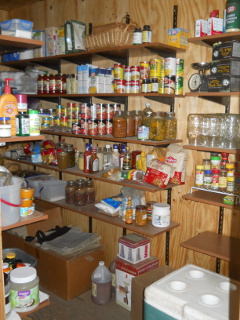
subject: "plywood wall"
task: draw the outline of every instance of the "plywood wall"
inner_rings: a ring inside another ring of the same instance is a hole
[[[45,27],[62,25],[66,19],[74,19],[79,20],[87,24],[91,22],[96,25],[119,21],[125,16],[126,12],[130,13],[131,18],[141,26],[145,24],[150,24],[153,31],[153,41],[167,43],[167,30],[172,27],[173,6],[178,4],[178,26],[189,30],[190,37],[194,36],[194,21],[201,18],[206,20],[212,10],[219,9],[221,15],[225,5],[225,0],[135,0],[50,0],[39,2],[21,9],[10,11],[10,18],[20,18],[34,21],[34,28],[39,30]],[[195,164],[200,163],[203,158],[209,158],[211,154],[195,151],[188,151],[188,160],[186,182],[184,186],[173,188],[172,195],[172,220],[179,222],[180,226],[170,232],[170,265],[174,268],[178,268],[187,263],[193,263],[211,270],[215,270],[215,259],[206,255],[200,254],[180,247],[180,243],[206,230],[216,232],[218,228],[218,208],[195,202],[186,201],[182,199],[182,194],[188,193],[194,181],[194,170]],[[178,123],[178,138],[183,140],[183,144],[188,143],[186,135],[186,121],[189,113],[195,113],[224,112],[225,110],[223,106],[196,98],[179,99],[175,100],[175,110]],[[106,250],[106,262],[110,263],[117,251],[117,239],[122,233],[121,229],[95,220],[93,227],[94,232],[101,233]],[[211,61],[211,49],[190,44],[187,52],[179,55],[185,62],[184,91],[188,91],[187,84],[189,77],[193,71],[190,66],[191,62]],[[151,240],[152,254],[159,257],[160,264],[164,264],[165,236],[162,235]],[[83,229],[87,228],[86,218],[65,210],[64,215],[65,223],[83,224]],[[130,65],[138,64],[142,60],[158,57],[148,52],[130,55]],[[230,210],[225,210],[224,221],[224,234],[231,235],[231,218],[232,214]],[[147,99],[131,98],[129,102],[129,109],[143,109]],[[97,182],[98,190],[105,190],[104,195],[118,191],[109,184]],[[169,107],[160,103],[149,101],[154,110],[169,111]],[[231,102],[231,113],[239,113],[239,98],[235,97]],[[158,201],[166,201],[166,192],[164,191],[157,195],[147,194],[148,199],[158,199]],[[228,264],[222,262],[221,272],[226,275],[228,271]],[[96,58],[96,63],[104,65],[103,59]],[[103,196],[102,192],[98,191],[98,197]],[[67,64],[66,68],[72,68],[71,64]],[[83,142],[73,142],[79,145]]]

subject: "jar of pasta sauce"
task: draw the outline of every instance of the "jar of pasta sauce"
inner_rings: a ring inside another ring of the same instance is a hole
[[[124,112],[118,111],[116,111],[116,112],[113,119],[113,130],[112,135],[113,133],[113,137],[117,138],[121,138],[126,137],[127,133],[127,122],[126,118],[123,113]]]

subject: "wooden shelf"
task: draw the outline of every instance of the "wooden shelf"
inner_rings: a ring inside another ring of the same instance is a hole
[[[4,35],[0,35],[0,54],[19,51],[26,49],[33,49],[44,45],[44,42],[42,41],[35,40],[31,39],[23,38],[8,36]]]
[[[239,256],[240,239],[233,238],[226,236],[207,231],[202,233],[201,233],[194,237],[180,244],[182,247],[196,251],[207,255],[221,259],[227,261],[231,261],[233,256]]]
[[[36,141],[43,140],[46,138],[42,135],[38,135],[40,136],[14,136],[7,138],[0,138],[0,142],[14,142],[31,141]]]
[[[95,136],[91,135],[77,134],[67,133],[55,132],[46,130],[42,130],[41,133],[51,135],[63,136],[70,137],[99,140],[108,141],[113,141],[125,143],[129,143],[145,145],[156,146],[163,146],[168,145],[174,143],[179,143],[183,141],[179,139],[172,140],[168,140],[156,141],[147,140],[141,141],[143,140],[138,140],[137,137],[116,138],[115,138],[111,135],[101,135]]]
[[[231,32],[227,33],[215,35],[200,37],[189,38],[187,42],[191,43],[204,46],[211,46],[215,43],[219,42],[230,41],[235,40],[240,41],[240,32]]]
[[[19,318],[23,318],[30,314],[31,314],[49,305],[50,305],[50,303],[49,299],[42,301],[38,306],[37,308],[31,311],[19,313],[17,314],[21,317]]]
[[[68,204],[63,200],[52,202],[41,199],[41,201],[56,205],[62,208],[70,210],[98,220],[130,230],[150,237],[153,237],[166,232],[180,225],[178,224],[180,223],[172,222],[171,222],[169,227],[165,228],[161,228],[153,227],[151,223],[151,221],[147,221],[147,225],[145,226],[138,226],[134,223],[129,225],[124,222],[120,217],[113,217],[99,213],[97,208],[93,204],[89,204],[84,206],[76,206],[72,204]]]
[[[20,221],[16,223],[9,226],[1,227],[2,232],[3,231],[18,227],[29,224],[44,220],[48,219],[48,215],[38,211],[35,211],[34,214],[25,217],[21,217]]]
[[[209,152],[214,152],[223,153],[223,152],[231,154],[237,154],[238,150],[236,149],[217,148],[207,147],[201,146],[185,145],[182,147],[185,149],[187,149],[200,151]]]
[[[199,98],[214,102],[227,106],[230,104],[230,98],[234,96],[240,96],[240,92],[187,92],[186,94],[185,92],[185,97],[199,97]]]
[[[225,195],[217,193],[205,191],[201,191],[200,190],[187,194],[183,195],[182,198],[186,200],[189,200],[203,203],[215,206],[222,207],[229,209],[233,209],[233,207],[234,206],[223,203],[223,198]]]

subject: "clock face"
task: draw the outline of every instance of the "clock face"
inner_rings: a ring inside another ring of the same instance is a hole
[[[201,77],[198,73],[194,73],[194,75],[193,73],[189,79],[188,84],[190,90],[193,91],[198,91],[200,87],[201,83]]]

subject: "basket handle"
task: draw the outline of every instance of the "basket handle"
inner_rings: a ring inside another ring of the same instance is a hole
[[[13,204],[1,198],[0,197],[0,202],[1,202],[9,206],[15,207],[19,207],[21,204],[22,203],[18,204]]]

